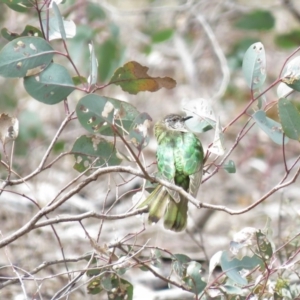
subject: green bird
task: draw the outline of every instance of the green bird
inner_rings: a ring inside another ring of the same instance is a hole
[[[158,146],[156,154],[159,177],[181,187],[190,194],[195,197],[199,188],[202,179],[203,161],[203,147],[196,135],[186,129],[185,122],[192,116],[184,117],[174,114],[166,116],[162,121],[156,123],[154,127],[154,133],[158,143]],[[150,195],[138,206],[139,208],[148,206],[149,212],[148,220],[150,224],[158,222],[163,216],[164,220],[164,228],[178,232],[186,228],[187,222],[188,200],[177,192],[159,184]]]

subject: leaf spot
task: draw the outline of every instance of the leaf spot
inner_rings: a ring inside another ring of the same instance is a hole
[[[101,115],[105,118],[107,118],[109,114],[113,111],[114,107],[112,103],[110,102],[106,102],[106,103],[103,110]]]
[[[37,51],[37,49],[36,48],[31,42],[29,46],[32,50]]]
[[[20,41],[17,42],[18,47],[20,47],[25,48],[26,46],[24,42]]]
[[[92,128],[94,132],[98,132],[98,131],[101,127],[103,124],[101,121],[100,123],[94,126],[92,126]]]
[[[88,120],[87,124],[91,124],[91,123],[95,122],[96,118],[94,115],[93,117],[92,117]]]
[[[39,73],[45,69],[46,65],[44,64],[41,65],[31,69],[28,69],[25,76],[32,76]]]
[[[89,109],[82,105],[81,105],[79,109],[84,113],[90,112],[89,111]]]
[[[94,151],[97,151],[98,147],[98,145],[99,145],[101,141],[99,137],[95,136],[92,138],[93,147]]]

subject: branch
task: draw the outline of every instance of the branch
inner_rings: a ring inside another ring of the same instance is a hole
[[[71,258],[46,262],[47,261],[44,262],[40,265],[32,270],[33,271],[27,272],[31,275],[26,274],[21,277],[22,280],[32,280],[32,274],[33,275],[44,269],[49,266],[59,264],[63,264],[67,263],[76,262],[83,260],[86,260],[86,258],[90,257],[90,253],[88,253],[76,258]],[[14,277],[2,283],[0,283],[0,289],[1,289],[11,284],[17,283],[19,280],[19,278],[18,277]],[[43,278],[39,280],[43,281],[45,279]],[[34,279],[37,280],[39,279]]]
[[[207,36],[211,43],[213,51],[215,52],[215,54],[219,60],[221,69],[223,74],[223,77],[221,83],[217,92],[212,98],[215,100],[219,99],[224,95],[229,83],[230,79],[230,71],[228,65],[227,60],[221,47],[213,31],[210,26],[206,20],[201,14],[196,14],[194,11],[193,13],[197,20],[202,26]]]
[[[33,229],[38,221],[45,215],[53,211],[77,193],[91,182],[97,180],[99,176],[110,173],[115,172],[120,172],[132,174],[140,177],[145,179],[145,174],[130,167],[118,166],[111,167],[103,168],[97,170],[92,174],[85,179],[50,206],[45,207],[38,212],[31,220],[18,230],[12,234],[5,238],[0,241],[0,248],[2,248]],[[281,182],[257,201],[251,205],[241,210],[233,210],[226,207],[225,206],[215,205],[199,202],[191,195],[185,191],[181,188],[165,180],[163,180],[154,177],[150,177],[153,181],[163,185],[166,187],[176,191],[189,200],[193,204],[198,208],[203,208],[212,209],[216,210],[223,211],[231,215],[235,215],[242,214],[250,210],[255,207],[266,199],[271,195],[277,191],[291,184],[296,180],[299,175],[300,171],[300,167],[299,167],[293,178],[289,181],[285,183],[282,182],[286,179],[286,174]],[[139,210],[136,214],[142,213]]]
[[[9,185],[15,185],[23,183],[38,174],[42,171],[51,166],[51,164],[45,167],[45,164],[53,148],[53,147],[57,140],[60,135],[67,124],[71,119],[71,118],[74,113],[74,111],[67,115],[66,117],[60,126],[58,130],[52,140],[41,161],[39,165],[36,170],[35,170],[30,174],[23,178],[15,180],[11,180],[6,184]],[[65,155],[64,153],[59,156],[59,158]]]
[[[117,220],[122,219],[141,214],[147,212],[148,208],[140,208],[142,209],[135,210],[131,212],[125,213],[124,214],[112,215],[100,214],[93,211],[87,212],[79,215],[71,216],[72,215],[64,216],[59,216],[43,221],[39,222],[31,228],[34,229],[44,227],[49,225],[61,223],[65,222],[69,222],[80,221],[87,218],[94,218],[104,220]]]

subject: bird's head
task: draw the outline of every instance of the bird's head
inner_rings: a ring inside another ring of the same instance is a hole
[[[173,114],[169,114],[171,115],[167,115],[164,119],[163,122],[167,129],[177,131],[187,131],[185,125],[185,121],[193,117],[191,116],[189,116],[183,117],[179,115]]]

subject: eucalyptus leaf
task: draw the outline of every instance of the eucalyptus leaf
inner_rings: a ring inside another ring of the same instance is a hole
[[[45,32],[49,32],[49,40],[60,39],[73,38],[76,34],[76,26],[74,22],[72,21],[67,20],[63,20],[63,21],[62,25],[61,23],[58,19],[57,16],[54,16],[49,18],[49,24],[46,19],[46,18],[42,20],[42,24],[44,31]]]
[[[240,271],[244,269],[249,270],[251,270],[259,266],[263,269],[264,269],[264,264],[262,260],[256,255],[251,256],[253,257],[245,256],[240,260],[235,258],[231,260],[227,251],[223,251],[220,262],[222,270],[227,273],[226,274],[227,276],[237,284],[242,285],[242,286],[248,284],[248,283],[247,279],[241,276]]]
[[[242,69],[244,77],[248,86],[252,90],[259,88],[264,84],[266,77],[266,60],[264,47],[262,43],[258,42],[251,45],[246,52],[244,56]]]
[[[283,141],[283,133],[281,124],[268,117],[267,117],[265,112],[261,110],[255,112],[252,116],[256,122],[257,125],[277,144],[282,145]],[[284,139],[284,144],[288,143],[289,140],[286,136]]]
[[[95,55],[95,51],[93,43],[91,43],[89,44],[90,56],[90,69],[89,84],[92,85],[96,84],[97,80],[98,70],[98,62]]]
[[[113,124],[117,129],[121,135],[127,135],[135,119],[139,114],[135,107],[128,103],[116,99],[110,98],[105,97],[93,94],[90,94],[80,99],[76,107],[76,111],[78,119],[82,126],[91,133],[100,133],[104,135],[113,136],[115,135],[115,131],[111,127]]]
[[[223,167],[229,174],[234,173],[236,173],[236,168],[235,163],[231,160],[228,161],[228,162],[223,165]]]
[[[299,91],[300,91],[300,56],[297,56],[290,60],[286,66],[283,72],[283,75],[281,79],[284,83],[294,90]]]
[[[32,97],[41,102],[52,105],[58,103],[66,98],[75,88],[73,81],[66,68],[61,65],[56,64],[52,62],[45,70],[39,74],[34,76],[24,77],[24,86],[26,90]]]
[[[103,291],[103,289],[100,284],[101,280],[101,277],[97,276],[99,277],[92,278],[94,279],[90,281],[87,287],[88,293],[88,294],[92,294],[93,295],[98,294]]]
[[[140,151],[147,146],[150,140],[149,134],[149,130],[152,120],[152,118],[145,112],[138,115],[133,122],[131,128],[130,127],[129,137],[132,144]]]
[[[45,69],[50,63],[54,55],[54,51],[51,45],[43,39],[38,37],[21,37],[16,39],[15,39],[4,46],[0,52],[0,75],[4,77],[23,77],[28,76],[35,75],[39,73]]]
[[[191,260],[189,257],[183,254],[174,254],[173,257],[172,267],[174,271],[178,276],[182,278],[183,277],[186,275],[186,269],[188,264]]]
[[[202,280],[201,273],[201,264],[197,262],[193,261],[189,263],[188,264],[186,273],[186,277],[184,278],[184,282],[189,286],[196,295],[200,294],[205,288],[207,284]]]
[[[259,250],[258,256],[259,254],[261,258],[262,256],[262,259],[269,262],[273,254],[273,251],[271,243],[270,243],[265,234],[263,234],[260,230],[257,232],[256,233],[257,242]]]
[[[80,172],[83,172],[93,164],[94,167],[98,167],[119,165],[122,161],[119,156],[114,144],[103,139],[98,136],[89,136],[83,135],[76,140],[73,146],[72,151],[74,153],[75,159],[74,169]]]
[[[133,298],[133,287],[131,283],[126,280],[122,278],[116,278],[112,280],[112,290],[107,293],[108,297],[108,299],[119,300],[124,300],[124,299],[128,300],[132,300]]]
[[[289,100],[285,98],[281,98],[278,102],[278,110],[280,119],[282,124],[283,130],[287,137],[288,137],[294,140],[300,140],[300,116],[299,112],[292,102]]]
[[[55,15],[56,21],[57,22],[61,37],[64,40],[66,40],[66,34],[64,24],[64,22],[59,9],[58,6],[54,0],[52,3],[52,7]]]

